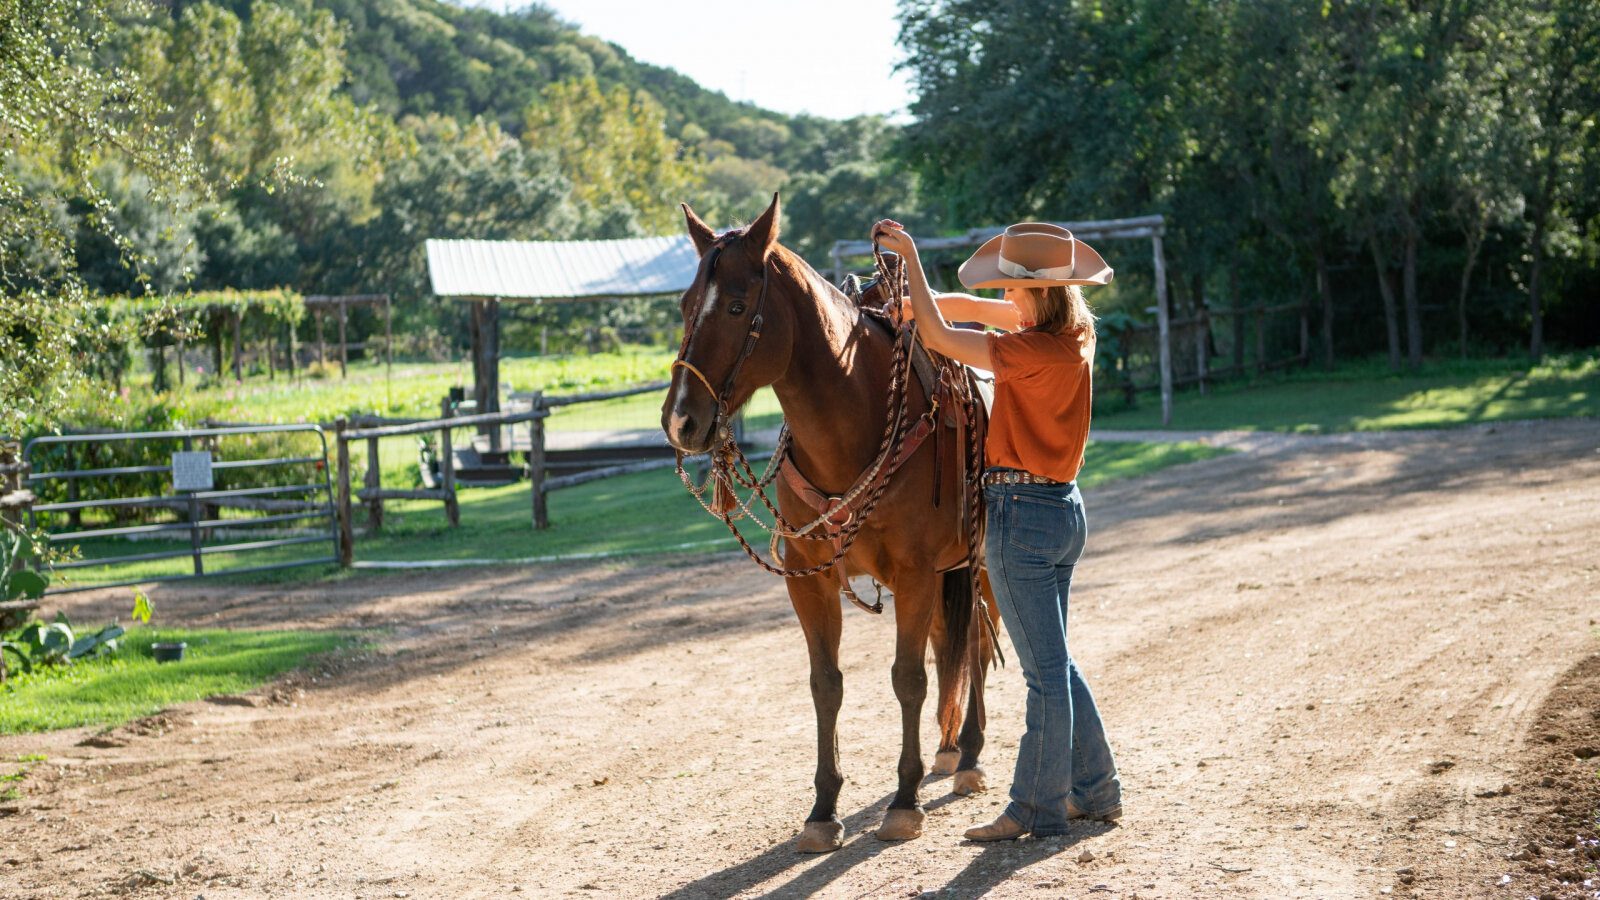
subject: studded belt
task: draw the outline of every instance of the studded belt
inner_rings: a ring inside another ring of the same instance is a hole
[[[1035,484],[1058,485],[1066,483],[1020,470],[1005,469],[985,472],[982,481],[983,485],[1020,484]]]

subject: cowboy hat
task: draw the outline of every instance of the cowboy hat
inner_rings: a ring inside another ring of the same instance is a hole
[[[1007,228],[1000,234],[984,243],[958,270],[958,279],[969,289],[1040,287],[1055,285],[1106,285],[1112,280],[1114,272],[1093,248],[1073,236],[1067,229],[1048,223],[1020,223]]]

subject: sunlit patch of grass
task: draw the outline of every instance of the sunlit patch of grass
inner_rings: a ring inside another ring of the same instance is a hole
[[[1315,433],[1450,427],[1503,420],[1600,416],[1600,355],[1552,356],[1537,366],[1508,360],[1431,361],[1418,372],[1391,373],[1384,364],[1366,361],[1343,366],[1334,372],[1307,370],[1255,380],[1214,386],[1206,397],[1189,390],[1175,396],[1171,428],[1204,430],[1227,429]],[[1140,408],[1097,416],[1096,427],[1112,429],[1161,429],[1159,402],[1147,397]]]
[[[137,627],[128,630],[119,653],[68,665],[37,669],[27,674],[14,674],[0,690],[0,733],[23,733],[89,725],[112,725],[149,715],[169,706],[214,695],[247,692],[301,665],[308,657],[349,646],[357,639],[347,632],[193,630]],[[156,663],[149,644],[180,641],[188,644],[185,659],[172,663]]]

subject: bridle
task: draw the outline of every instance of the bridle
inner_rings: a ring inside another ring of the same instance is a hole
[[[763,258],[761,284],[757,295],[749,328],[740,351],[726,377],[721,390],[717,390],[703,372],[686,358],[695,333],[690,327],[686,326],[679,352],[671,367],[672,371],[682,367],[696,377],[711,395],[717,405],[712,432],[720,441],[729,438],[729,420],[732,414],[729,401],[739,374],[760,339],[764,322],[763,312],[768,289],[770,263]],[[711,286],[717,260],[727,244],[719,241],[710,251],[706,267],[706,290],[702,290],[702,303],[706,302],[704,296]]]

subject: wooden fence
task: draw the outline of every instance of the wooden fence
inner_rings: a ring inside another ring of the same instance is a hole
[[[337,447],[337,503],[340,523],[339,540],[341,565],[348,567],[353,563],[354,535],[352,497],[359,498],[368,510],[369,522],[374,529],[381,529],[384,500],[401,499],[435,500],[444,503],[447,518],[452,526],[459,526],[459,508],[456,490],[451,432],[453,428],[486,426],[496,428],[523,422],[536,422],[549,414],[542,409],[463,416],[450,415],[449,403],[444,401],[439,419],[401,422],[353,429],[350,420],[340,416],[334,424]],[[434,489],[382,489],[377,442],[382,438],[432,433],[439,432],[441,446],[439,487]],[[351,442],[367,441],[369,462],[363,489],[353,495],[351,487]],[[535,488],[535,520],[537,524],[542,501]]]
[[[592,468],[571,474],[552,475],[545,422],[555,409],[663,391],[669,383],[662,381],[624,389],[571,395],[547,396],[540,392],[510,394],[510,409],[499,412],[474,415],[455,415],[449,399],[442,402],[440,418],[423,420],[364,416],[337,419],[331,427],[337,442],[337,506],[339,511],[341,564],[349,566],[353,561],[355,507],[364,505],[371,530],[382,530],[385,500],[426,500],[442,502],[450,525],[459,526],[460,518],[452,430],[467,427],[492,429],[496,433],[508,426],[527,423],[529,433],[527,441],[513,440],[510,447],[527,455],[526,473],[530,482],[531,518],[534,530],[549,528],[548,494],[605,478],[675,466],[675,456],[635,460]],[[383,489],[378,442],[385,437],[438,434],[439,476],[433,489]],[[351,444],[365,441],[367,464],[361,489],[353,489]],[[736,423],[736,433],[742,429],[742,421]]]
[[[1212,383],[1227,376],[1268,371],[1310,362],[1310,307],[1299,303],[1216,308],[1205,307],[1184,317],[1169,319],[1166,337],[1170,384],[1174,387],[1196,386],[1203,396]],[[1161,355],[1156,345],[1162,339],[1158,324],[1140,324],[1115,332],[1117,380],[1103,387],[1121,391],[1131,404],[1134,392],[1160,390],[1162,382],[1157,362]],[[1276,327],[1281,333],[1287,327],[1298,327],[1298,342],[1268,339],[1268,334]],[[1280,347],[1295,346],[1294,351],[1269,355],[1269,347]]]

